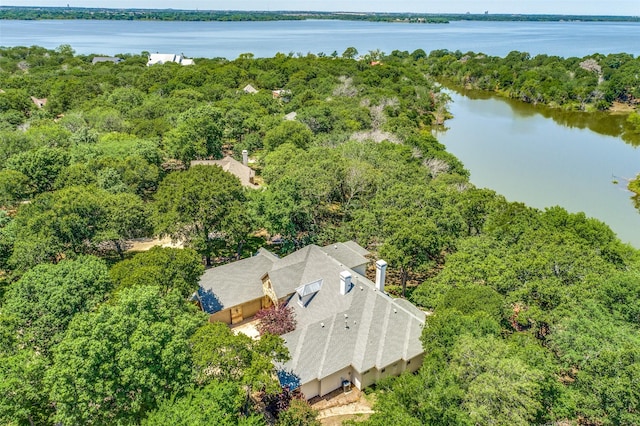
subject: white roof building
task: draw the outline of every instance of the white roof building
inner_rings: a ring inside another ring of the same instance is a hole
[[[158,64],[162,64],[166,63],[171,62],[177,63],[183,65],[195,65],[193,59],[184,58],[184,55],[170,54],[162,54],[157,53],[153,54],[150,54],[147,64],[147,66]]]

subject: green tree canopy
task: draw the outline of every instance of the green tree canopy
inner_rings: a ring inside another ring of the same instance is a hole
[[[183,240],[186,244],[195,249],[206,259],[207,265],[211,265],[211,256],[215,249],[217,242],[225,240],[226,232],[231,228],[227,222],[229,214],[235,209],[241,208],[245,197],[239,181],[236,177],[215,166],[203,166],[199,165],[182,172],[175,172],[169,175],[161,182],[155,198],[155,209],[154,220],[156,233],[165,235],[169,235],[173,238]]]
[[[207,324],[198,329],[191,339],[193,354],[193,360],[197,383],[207,383],[214,380],[230,381],[243,384],[253,389],[273,393],[280,392],[280,386],[275,376],[275,367],[272,362],[284,362],[289,359],[289,354],[281,338],[275,335],[265,334],[258,340],[254,340],[243,334],[235,335],[225,323],[216,322]]]
[[[238,383],[213,381],[202,388],[188,391],[184,396],[169,398],[160,403],[159,408],[142,421],[143,426],[167,425],[184,426],[218,425],[223,426],[261,426],[266,424],[261,416],[255,414],[248,416],[243,415],[243,408],[245,404],[245,392]]]
[[[19,345],[31,348],[40,353],[47,354],[53,345],[60,341],[69,323],[75,314],[92,310],[105,299],[112,286],[104,261],[91,256],[82,256],[75,260],[64,260],[56,265],[48,264],[38,265],[26,272],[7,292],[1,315],[7,319],[19,336]]]
[[[29,203],[21,206],[16,217],[16,239],[12,256],[10,261],[18,270],[25,270],[32,265],[44,262],[54,262],[66,257],[74,257],[80,254],[94,253],[99,250],[114,248],[122,255],[123,240],[147,235],[148,230],[146,208],[137,195],[124,193],[114,194],[92,187],[73,186],[49,193],[41,194]]]
[[[175,291],[183,297],[187,297],[197,290],[199,279],[204,271],[200,256],[192,249],[183,249],[154,247],[147,251],[138,253],[130,259],[124,260],[116,264],[111,268],[110,273],[117,291],[122,291],[128,288],[147,285],[158,286],[164,294]]]
[[[203,316],[197,315],[193,306],[188,304],[177,294],[170,294],[162,298],[158,287],[140,286],[121,292],[113,303],[101,305],[97,311],[75,315],[63,339],[54,349],[53,365],[47,373],[46,379],[50,392],[50,399],[56,408],[55,420],[64,424],[128,424],[140,422],[148,412],[156,408],[159,402],[188,385],[191,378],[191,365],[188,338],[204,320]]]
[[[60,148],[41,148],[34,150],[28,151],[14,155],[8,159],[5,165],[7,169],[13,170],[21,173],[29,178],[29,185],[32,192],[36,194],[51,190],[57,177],[63,168],[68,165],[69,160],[67,152]]]
[[[272,151],[284,143],[290,143],[301,149],[305,149],[309,147],[313,134],[306,125],[296,121],[283,121],[280,125],[268,131],[265,135],[263,143],[264,147],[267,151]]]
[[[47,389],[43,381],[46,371],[50,364],[47,358],[30,349],[24,349],[11,353],[0,353],[0,406],[0,422],[7,425],[32,425],[39,424],[46,425],[51,424],[50,417],[53,411],[48,399]]]
[[[211,156],[215,158],[221,158],[222,137],[224,128],[222,111],[208,104],[196,107],[185,112],[178,117],[178,123],[176,127],[167,133],[164,140],[164,144],[168,153],[174,158],[181,160],[188,166],[191,160],[197,158],[205,158]]]

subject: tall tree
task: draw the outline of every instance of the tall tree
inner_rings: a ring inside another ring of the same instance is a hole
[[[83,256],[75,260],[63,260],[58,265],[46,264],[37,265],[25,273],[7,292],[2,314],[19,337],[19,346],[28,347],[42,354],[47,354],[52,346],[61,340],[63,334],[75,314],[92,310],[105,299],[112,286],[105,262],[92,256]]]
[[[159,286],[164,295],[173,290],[184,297],[190,296],[198,287],[199,278],[204,271],[200,256],[192,249],[182,249],[158,247],[154,247],[147,251],[138,253],[130,259],[124,260],[116,264],[111,268],[110,273],[117,291],[121,291],[135,286],[150,285]]]
[[[178,125],[166,134],[164,143],[168,152],[171,156],[184,162],[187,166],[192,159],[197,158],[203,158],[211,156],[216,158],[220,158],[222,154],[222,139],[224,126],[223,121],[223,115],[222,111],[208,104],[195,107],[181,114],[178,119]]]
[[[61,148],[49,148],[46,147],[24,152],[14,155],[7,160],[5,167],[10,170],[14,170],[21,173],[29,178],[29,185],[31,192],[36,194],[51,190],[56,179],[64,167],[68,165],[69,160],[67,152]]]
[[[171,293],[163,298],[158,287],[142,286],[121,292],[113,303],[104,304],[95,312],[79,314],[74,317],[62,341],[53,350],[53,365],[47,373],[46,381],[50,391],[50,399],[56,408],[55,421],[64,424],[130,424],[140,422],[148,411],[155,409],[160,401],[187,386],[191,378],[191,365],[188,338],[204,320],[203,316],[196,314],[194,307],[184,301],[180,295]]]
[[[411,272],[422,270],[435,264],[435,259],[441,254],[443,243],[435,223],[427,217],[411,212],[401,212],[389,218],[385,227],[385,240],[379,251],[379,255],[389,263],[390,267],[399,269],[403,296],[405,296],[407,281]]]
[[[152,412],[141,424],[147,426],[163,425],[186,426],[214,425],[227,426],[261,426],[266,424],[261,416],[254,414],[246,416],[242,413],[245,402],[243,389],[238,383],[213,381],[202,388],[191,390],[183,396],[164,400],[156,411]]]
[[[130,238],[143,236],[148,233],[146,207],[136,195],[125,193],[112,194],[91,186],[86,187],[75,186],[48,193],[41,194],[30,203],[21,206],[16,217],[16,237],[13,254],[9,261],[19,270],[25,270],[37,263],[54,262],[64,258],[72,258],[82,254],[94,253],[104,243],[110,243],[121,255],[123,250],[123,240]]]
[[[281,391],[280,385],[275,378],[275,367],[273,362],[286,362],[289,358],[288,351],[280,337],[266,333],[258,340],[253,340],[248,336],[241,334],[236,335],[223,323],[217,322],[207,324],[198,329],[191,339],[194,367],[197,383],[207,383],[213,380],[231,381],[241,383],[249,389],[274,393]]]
[[[242,187],[236,177],[215,166],[195,166],[186,171],[173,173],[167,176],[161,183],[155,198],[155,209],[154,220],[156,233],[163,235],[169,235],[173,238],[182,240],[189,246],[197,250],[206,260],[206,265],[211,265],[211,257],[218,243],[225,240],[227,232],[232,229],[228,222],[230,213],[241,207],[245,199]]]
[[[7,425],[51,425],[50,417],[53,411],[48,399],[47,388],[43,382],[44,375],[50,363],[46,357],[30,349],[23,349],[4,353],[0,349],[0,423]]]
[[[290,143],[297,147],[297,148],[304,149],[308,148],[313,136],[313,134],[305,124],[295,121],[283,121],[280,125],[270,130],[265,134],[264,141],[264,148],[268,151],[272,151],[284,143]]]

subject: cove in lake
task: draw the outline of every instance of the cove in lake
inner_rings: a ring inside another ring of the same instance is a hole
[[[635,146],[640,146],[640,134],[633,132],[627,121],[629,113],[621,112],[594,111],[590,112],[564,110],[557,108],[552,108],[545,105],[535,105],[517,100],[503,97],[485,91],[461,89],[445,82],[449,93],[454,92],[474,100],[482,100],[495,99],[507,103],[516,117],[526,117],[539,115],[552,120],[561,126],[580,129],[587,129],[605,136],[619,137],[624,141]],[[637,168],[640,170],[640,163]]]
[[[640,216],[634,207],[630,192],[626,188],[627,179],[635,177],[640,167],[640,150],[631,145],[622,143],[619,138],[591,131],[583,118],[580,126],[562,125],[547,117],[551,112],[524,103],[493,97],[474,98],[449,90],[453,102],[448,106],[454,118],[446,122],[447,130],[437,132],[436,136],[450,152],[460,159],[471,174],[471,182],[477,186],[493,189],[511,201],[520,201],[533,207],[542,208],[559,205],[571,212],[583,212],[608,224],[622,240],[640,248]]]

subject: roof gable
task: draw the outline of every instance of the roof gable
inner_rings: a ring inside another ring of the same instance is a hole
[[[299,375],[302,384],[315,379],[321,379],[350,366],[362,373],[374,367],[380,369],[402,360],[409,360],[423,352],[420,340],[425,317],[424,313],[405,309],[402,304],[382,293],[376,291],[374,285],[368,285],[361,278],[352,292],[351,303],[347,309],[334,313],[328,317],[297,329],[283,336],[291,355],[291,360],[284,365],[285,370],[292,371]],[[302,313],[297,311],[298,319]]]
[[[191,161],[191,166],[199,165],[220,166],[223,170],[232,174],[240,179],[242,185],[251,188],[258,188],[258,185],[254,184],[255,172],[252,168],[241,163],[230,156],[226,156],[219,160],[195,160]]]
[[[349,268],[354,268],[368,263],[368,260],[365,256],[369,254],[369,252],[354,242],[340,243],[342,242],[324,246],[321,250]]]
[[[204,311],[210,314],[263,296],[262,283],[262,277],[279,258],[265,249],[259,249],[255,256],[207,270],[200,279],[198,293]]]

